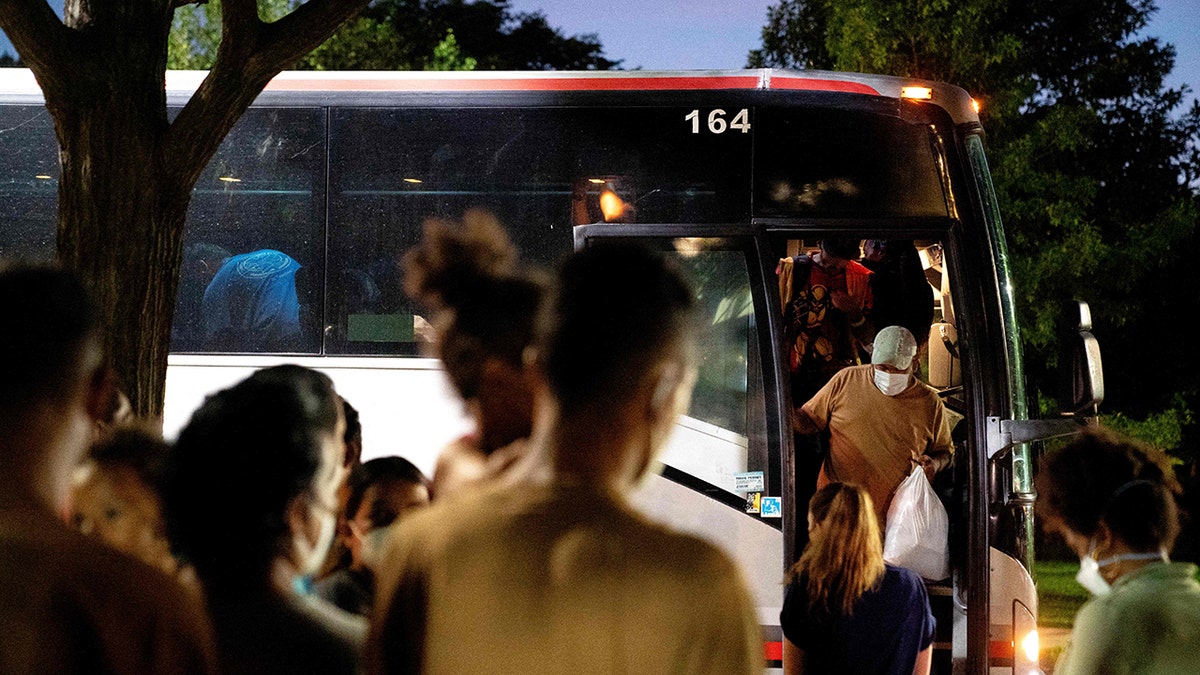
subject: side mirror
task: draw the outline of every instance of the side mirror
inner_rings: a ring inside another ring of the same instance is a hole
[[[1064,415],[1094,414],[1098,405],[1104,400],[1104,386],[1101,356],[1098,342],[1091,332],[1092,324],[1090,309],[1085,301],[1073,300],[1066,303],[1061,319],[1059,339],[1060,350],[1059,359],[1059,407]]]

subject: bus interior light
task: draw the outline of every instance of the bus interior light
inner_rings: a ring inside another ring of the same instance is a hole
[[[423,182],[421,179],[407,177],[402,179],[403,182],[415,184],[419,184]]]
[[[620,197],[610,190],[605,190],[600,196],[600,208],[607,222],[611,222],[615,221],[621,217],[625,210],[625,204]]]
[[[236,178],[231,176],[221,176],[217,179],[224,182],[232,183],[241,182],[241,179]]]
[[[589,177],[588,182],[595,184],[605,184],[606,180],[599,178],[590,178]]]
[[[907,86],[901,88],[901,97],[904,98],[928,100],[932,98],[932,89],[928,87],[918,86]]]
[[[704,252],[705,248],[706,239],[701,237],[681,237],[675,239],[673,243],[675,250],[682,256],[686,258],[693,258]]]
[[[52,176],[51,175],[43,174],[34,175],[36,179],[45,180],[51,180]]]

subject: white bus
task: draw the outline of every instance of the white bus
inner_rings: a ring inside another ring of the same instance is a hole
[[[424,319],[401,289],[399,262],[429,216],[456,218],[469,208],[488,209],[505,223],[528,264],[542,265],[600,238],[634,238],[675,253],[693,275],[709,324],[695,399],[663,458],[664,467],[637,498],[648,515],[713,540],[738,561],[760,607],[766,669],[780,668],[782,573],[797,558],[795,528],[805,524],[804,498],[815,477],[797,456],[789,418],[794,407],[783,347],[776,263],[829,237],[913,242],[920,254],[935,312],[920,374],[942,394],[956,421],[954,467],[937,486],[951,518],[951,578],[928,584],[938,620],[934,661],[936,673],[1038,673],[1030,452],[1026,442],[1076,429],[1086,418],[1028,422],[1008,257],[975,104],[962,89],[937,83],[842,73],[745,70],[713,72],[330,73],[289,71],[276,77],[231,132],[195,187],[188,218],[185,261],[167,382],[165,431],[174,434],[206,395],[265,365],[292,361],[324,370],[362,415],[365,458],[399,453],[429,472],[440,449],[470,426],[424,339]],[[51,121],[28,70],[0,70],[0,257],[47,258],[53,256],[58,165]],[[221,258],[261,250],[277,251],[296,261],[294,318],[283,336],[207,330],[199,298]],[[1092,411],[1102,396],[1098,353],[1084,312],[1073,323],[1073,410]],[[178,110],[205,73],[168,73],[168,104]],[[747,513],[747,492],[766,497],[758,513]]]

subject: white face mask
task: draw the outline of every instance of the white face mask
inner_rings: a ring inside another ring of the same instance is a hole
[[[310,577],[319,572],[322,565],[335,537],[337,521],[335,513],[325,509],[320,509],[317,538],[309,548],[296,551],[301,562],[299,570],[302,576]],[[298,543],[297,548],[302,548]]]
[[[395,529],[399,519],[386,526],[374,528],[361,537],[361,544],[360,555],[364,564],[370,569],[375,569],[385,552],[387,540]]]
[[[1170,561],[1165,552],[1149,553],[1137,553],[1121,554],[1107,558],[1101,561],[1095,561],[1094,554],[1096,544],[1093,539],[1089,544],[1089,552],[1080,559],[1080,569],[1076,576],[1076,581],[1094,595],[1101,596],[1106,595],[1111,592],[1111,586],[1101,574],[1100,569],[1122,561],[1160,559],[1165,562]]]
[[[907,373],[889,373],[874,367],[874,383],[879,390],[886,396],[895,396],[904,391],[908,388],[911,376]]]
[[[1108,594],[1112,588],[1100,573],[1098,563],[1093,556],[1095,545],[1094,540],[1089,545],[1089,552],[1080,559],[1080,568],[1076,576],[1076,581],[1093,595],[1100,596]]]

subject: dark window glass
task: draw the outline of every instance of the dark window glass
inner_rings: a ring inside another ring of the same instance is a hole
[[[269,352],[319,352],[321,344],[323,287],[325,264],[325,111],[321,109],[253,108],[246,112],[226,138],[194,188],[187,219],[180,288],[172,339],[172,351]]]
[[[573,248],[573,225],[594,222],[692,223],[745,221],[749,215],[750,135],[729,128],[717,135],[702,125],[696,134],[683,108],[395,109],[336,109],[331,112],[330,231],[327,351],[334,353],[418,354],[419,312],[402,291],[400,262],[404,252],[420,240],[424,220],[433,217],[456,219],[471,208],[488,209],[505,224],[527,263],[546,267]]]
[[[749,279],[744,254],[738,250],[723,250],[705,247],[696,240],[676,240],[681,265],[689,272],[696,290],[701,316],[706,329],[701,341],[698,376],[688,415],[741,436],[747,435],[747,383],[751,343],[756,339],[754,310]]]
[[[0,229],[0,257],[30,260],[49,260],[54,258],[57,214],[57,195],[59,170],[58,147],[50,115],[41,105],[0,105]]]
[[[700,323],[696,340],[698,345],[697,378],[688,411],[678,424],[673,437],[661,458],[666,464],[738,496],[746,496],[735,487],[735,475],[749,471],[768,471],[766,443],[766,413],[758,325],[744,241],[713,238],[681,238],[670,240],[642,240],[668,247],[690,279],[696,294]]]
[[[769,217],[947,217],[948,211],[933,144],[933,130],[927,125],[914,125],[898,118],[844,110],[797,109],[759,109],[755,126],[755,215]]]

